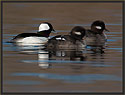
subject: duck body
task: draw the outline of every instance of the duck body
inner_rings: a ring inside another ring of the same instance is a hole
[[[57,36],[56,36],[50,40],[48,41],[47,48],[50,49],[54,49],[58,50],[58,49],[62,50],[71,49],[69,50],[80,49],[85,48],[85,46],[84,41],[75,40],[75,39],[71,37],[73,36],[67,35],[59,35]]]
[[[46,48],[50,50],[56,49],[56,50],[60,49],[61,50],[70,50],[68,49],[72,50],[76,49],[74,50],[79,49],[84,49],[86,45],[85,46],[84,39],[82,42],[82,39],[85,35],[85,29],[81,27],[77,26],[73,28],[69,35],[58,35],[50,39],[49,40],[47,44],[46,43]]]
[[[97,20],[98,21],[94,21],[91,26],[91,29],[87,30],[86,31],[86,44],[89,46],[100,46],[105,45],[106,40],[107,42],[107,37],[105,33],[103,32],[104,30],[108,31],[105,27],[105,25],[103,21]]]
[[[89,30],[87,30],[86,33],[86,37],[85,41],[86,39],[86,43],[88,46],[99,45],[97,46],[102,45],[106,44],[104,43],[107,42],[107,37],[105,33],[97,34],[93,33],[93,31]]]
[[[17,44],[21,44],[23,45],[30,44],[28,45],[33,44],[43,44],[47,42],[48,41],[48,37],[45,37],[39,34],[35,33],[24,33],[17,35],[14,39],[13,37],[13,42]]]
[[[37,33],[23,33],[19,34],[10,41],[18,45],[30,45],[33,44],[31,45],[38,44],[44,44],[48,41],[49,35],[51,32],[52,31],[54,30],[51,24],[46,22],[41,24],[40,23],[39,30]]]

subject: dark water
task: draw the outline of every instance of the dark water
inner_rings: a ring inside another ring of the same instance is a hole
[[[122,8],[120,3],[81,3],[67,4],[63,3],[55,4],[48,3],[24,4],[18,4],[20,3],[14,4],[9,4],[5,3],[3,9],[4,13],[3,22],[3,91],[6,92],[65,92],[122,92],[122,13],[121,8]],[[89,28],[92,22],[97,19],[100,19],[106,21],[106,26],[111,32],[105,32],[108,38],[104,52],[106,53],[94,53],[89,46],[85,50],[79,51],[69,51],[71,50],[63,51],[61,50],[52,52],[48,51],[42,50],[43,45],[35,46],[21,46],[19,47],[15,46],[11,43],[5,43],[18,34],[24,32],[30,32],[34,33],[37,32],[38,27],[41,22],[52,22],[54,27],[57,32],[57,34],[51,34],[51,37],[58,34],[65,34],[69,32],[73,27],[78,25],[87,28]],[[34,12],[27,13],[30,9]],[[96,12],[95,16],[89,16],[95,14]],[[82,10],[84,12],[81,14]],[[100,15],[97,14],[98,12]]]

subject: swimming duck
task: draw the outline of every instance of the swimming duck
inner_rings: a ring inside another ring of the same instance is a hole
[[[99,45],[104,45],[107,40],[107,37],[105,33],[104,34],[104,30],[107,31],[108,31],[105,26],[105,23],[103,21],[99,20],[95,21],[91,24],[91,29],[87,30],[86,33],[86,44],[91,46],[92,45],[96,45],[101,46]]]
[[[84,40],[81,40],[84,38],[85,34],[85,29],[84,28],[80,26],[77,26],[73,28],[69,34],[70,35],[58,35],[48,40],[48,43],[46,44],[46,48],[50,50],[51,50],[61,49],[59,50],[63,49],[61,50],[68,49],[81,49],[85,48],[86,44],[85,44]]]
[[[50,23],[46,22],[44,22],[40,24],[39,29],[37,33],[22,33],[18,35],[11,40],[11,42],[16,43],[20,43],[21,45],[34,44],[44,44],[48,41],[49,35],[52,31],[56,31],[53,29],[53,27]]]

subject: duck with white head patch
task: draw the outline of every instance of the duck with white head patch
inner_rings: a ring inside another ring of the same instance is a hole
[[[82,40],[85,35],[85,29],[84,28],[80,26],[77,26],[73,28],[69,34],[70,35],[58,35],[50,39],[49,40],[47,44],[46,43],[46,48],[50,50],[57,50],[72,49],[76,49],[74,50],[79,49],[84,49],[86,45],[84,41]]]
[[[85,39],[87,46],[91,46],[91,50],[95,53],[104,53],[103,49],[105,49],[106,44],[105,44],[107,41],[107,37],[105,33],[104,34],[104,30],[110,32],[106,29],[105,24],[103,21],[99,20],[96,21],[94,21],[91,26],[91,29],[86,31],[86,39]]]
[[[92,45],[101,45],[105,44],[106,40],[107,42],[107,37],[105,33],[104,34],[104,30],[107,31],[108,31],[105,26],[105,23],[103,21],[99,20],[95,21],[94,21],[91,26],[91,29],[86,31],[86,44],[91,46]]]
[[[53,27],[50,23],[46,22],[44,22],[40,24],[39,29],[37,33],[22,33],[13,38],[11,41],[12,42],[17,44],[17,43],[21,45],[28,45],[33,44],[31,45],[36,44],[45,44],[48,40],[48,38],[51,32],[56,30],[53,29]]]

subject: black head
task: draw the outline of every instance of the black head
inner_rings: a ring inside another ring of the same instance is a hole
[[[38,34],[40,34],[40,35],[48,37],[51,32],[54,31],[52,32],[56,31],[54,30],[52,25],[51,24],[47,22],[42,22],[44,23],[41,23],[39,27],[39,31]]]
[[[103,33],[104,30],[108,31],[105,26],[105,23],[103,21],[97,20],[98,21],[94,21],[91,26],[91,32],[92,30],[95,34],[99,34]]]
[[[72,37],[75,37],[73,38],[81,40],[85,35],[85,31],[86,31],[83,27],[79,26],[75,26],[71,31],[70,33]]]

